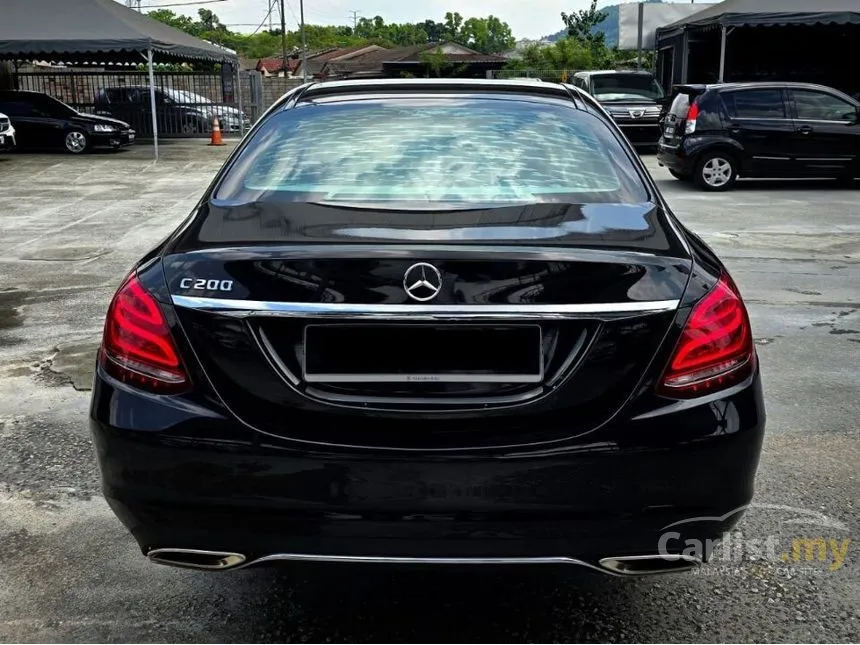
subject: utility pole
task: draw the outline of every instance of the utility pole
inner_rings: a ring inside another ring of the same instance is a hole
[[[276,0],[269,0],[268,5],[268,31],[271,33],[273,29],[273,14],[276,8]]]
[[[280,8],[281,36],[282,58],[284,78],[287,76],[288,68],[288,60],[286,38],[286,26],[284,6],[284,0],[280,0],[279,10]]]
[[[306,56],[307,52],[304,16],[304,0],[300,0],[300,27],[302,46],[302,76],[303,82],[307,82],[307,77]]]
[[[350,10],[352,11],[348,12],[352,14],[354,32],[357,27],[357,23],[359,11],[355,10]]]

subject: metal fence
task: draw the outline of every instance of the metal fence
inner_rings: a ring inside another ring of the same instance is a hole
[[[224,73],[210,72],[155,72],[156,115],[160,137],[209,137],[214,117],[218,116],[222,132],[235,134],[250,127],[280,96],[302,83],[299,78],[266,77],[255,71],[235,72],[227,68]],[[16,89],[46,93],[83,112],[113,117],[129,123],[143,139],[152,135],[152,117],[148,72],[139,70],[46,70],[19,72],[13,76]]]
[[[235,72],[229,69],[225,74],[202,72],[156,72],[154,77],[156,118],[160,136],[171,137],[194,136],[209,136],[214,118],[219,118],[221,129],[227,133],[237,132],[250,126],[251,120],[240,109],[240,93],[236,91]],[[15,75],[16,89],[44,92],[83,112],[113,117],[129,123],[143,137],[152,136],[152,108],[148,73],[144,71],[67,71],[48,70],[32,72],[20,72]]]

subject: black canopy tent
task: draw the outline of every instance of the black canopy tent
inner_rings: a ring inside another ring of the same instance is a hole
[[[44,60],[67,63],[138,63],[145,59],[148,66],[155,157],[158,158],[158,132],[155,102],[154,64],[158,62],[205,61],[216,63],[232,62],[238,71],[235,53],[192,36],[135,11],[114,0],[2,0],[0,8],[0,60]]]
[[[726,81],[726,66],[727,38],[736,28],[779,27],[800,27],[846,25],[860,27],[860,0],[818,0],[814,3],[810,0],[727,0],[718,4],[712,5],[693,15],[657,30],[656,43],[658,55],[667,50],[678,50],[677,54],[671,56],[672,82],[684,82],[704,80],[688,78],[691,35],[713,34],[719,38],[718,52],[719,56],[718,77],[710,80]],[[789,50],[799,54],[819,44],[810,43],[811,32],[807,32],[806,36],[802,42],[792,42]],[[759,37],[758,50],[747,52],[754,55],[767,55],[768,44]],[[712,42],[716,46],[716,37]]]

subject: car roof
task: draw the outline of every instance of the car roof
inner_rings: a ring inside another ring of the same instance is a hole
[[[381,78],[379,79],[363,79],[316,82],[309,85],[313,87],[339,88],[351,88],[358,89],[371,87],[404,88],[410,88],[418,86],[426,86],[430,88],[472,88],[481,90],[510,87],[540,87],[549,86],[564,87],[559,83],[552,83],[533,78],[503,79],[461,78]]]
[[[813,83],[785,81],[762,81],[754,82],[736,82],[704,84],[687,83],[674,86],[680,89],[692,89],[698,91],[731,91],[747,89],[772,89],[777,88],[814,89],[835,92],[840,91],[831,87]]]
[[[574,77],[588,77],[594,75],[605,75],[628,74],[637,74],[641,75],[654,76],[654,74],[647,70],[623,69],[615,69],[611,70],[594,70],[575,72]]]
[[[554,98],[565,100],[581,110],[596,103],[592,97],[570,84],[541,81],[534,79],[480,79],[458,78],[385,78],[381,79],[368,79],[315,82],[304,85],[294,92],[285,94],[281,101],[295,103],[325,97],[343,96],[345,98],[376,93],[387,94],[391,93],[422,92],[435,93],[448,91],[455,92],[488,94],[500,94]]]

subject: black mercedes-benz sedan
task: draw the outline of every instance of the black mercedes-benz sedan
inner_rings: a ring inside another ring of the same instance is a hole
[[[765,422],[759,371],[748,316],[738,288],[713,252],[673,216],[629,142],[591,96],[570,85],[514,81],[390,79],[307,84],[287,94],[265,114],[237,147],[187,219],[125,277],[108,309],[92,398],[91,419],[106,499],[152,562],[202,569],[231,569],[275,560],[437,564],[564,563],[625,575],[685,570],[707,559],[710,544],[736,523],[751,498]]]

